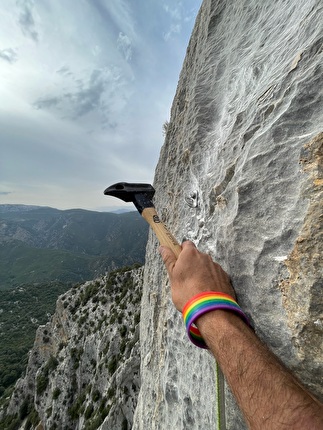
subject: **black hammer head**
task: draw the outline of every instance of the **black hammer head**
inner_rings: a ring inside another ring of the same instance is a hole
[[[154,197],[155,189],[149,184],[145,184],[131,183],[121,182],[113,185],[105,189],[104,194],[113,196],[118,198],[126,202],[133,202],[140,214],[141,214],[144,209],[150,207],[154,207],[152,201],[153,195]]]

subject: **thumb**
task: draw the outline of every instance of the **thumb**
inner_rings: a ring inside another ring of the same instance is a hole
[[[168,273],[170,276],[172,272],[174,267],[177,260],[176,256],[175,255],[171,249],[165,246],[160,246],[159,249],[161,256],[166,267]]]

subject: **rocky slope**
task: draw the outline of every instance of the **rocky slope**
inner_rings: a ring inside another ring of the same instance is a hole
[[[204,0],[188,48],[172,109],[166,137],[155,175],[156,207],[177,238],[189,237],[202,250],[211,254],[230,273],[240,304],[252,320],[258,334],[281,359],[322,399],[323,395],[322,234],[322,196],[323,118],[322,31],[323,11],[321,1],[278,0],[263,2],[248,0],[233,2],[221,0]],[[170,302],[168,283],[163,265],[156,252],[157,242],[151,235],[147,249],[141,320],[141,367],[142,383],[133,429],[242,429],[246,427],[211,357],[188,342],[181,319]]]
[[[2,407],[0,427],[6,429],[103,429],[131,429],[140,383],[139,327],[142,278],[142,268],[129,271],[116,271],[105,277],[72,289],[58,298],[55,314],[47,324],[39,327],[33,348],[30,353],[27,371],[25,377],[19,380],[8,404]]]

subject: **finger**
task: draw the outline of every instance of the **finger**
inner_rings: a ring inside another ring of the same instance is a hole
[[[191,241],[189,240],[185,240],[182,244],[182,248],[183,250],[187,248],[187,249],[192,248],[196,248],[195,244]]]
[[[171,274],[174,266],[177,260],[176,256],[175,255],[170,248],[169,248],[165,246],[161,246],[160,245],[159,250],[160,253],[169,275]]]

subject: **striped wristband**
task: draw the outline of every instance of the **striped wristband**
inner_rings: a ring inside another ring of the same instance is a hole
[[[201,348],[208,349],[208,348],[194,322],[202,315],[213,310],[228,310],[237,314],[245,321],[247,325],[250,325],[248,319],[235,300],[229,295],[225,293],[209,291],[198,294],[188,301],[184,307],[182,313],[188,336],[192,343]]]

